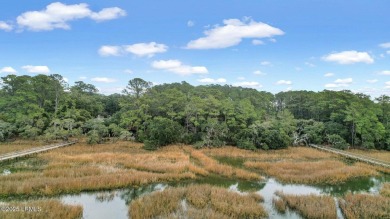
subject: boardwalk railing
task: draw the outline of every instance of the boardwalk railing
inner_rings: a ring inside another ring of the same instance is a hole
[[[311,144],[309,144],[309,146],[332,153],[338,154],[349,158],[364,162],[371,164],[380,166],[388,168],[390,168],[390,163],[367,156],[363,155],[356,154],[333,148],[329,147],[322,146]]]
[[[13,152],[5,154],[0,155],[0,162],[20,157],[22,157],[37,153],[50,150],[53,149],[62,147],[72,145],[76,143],[76,141],[71,141],[73,142],[67,142],[50,145],[43,146],[20,151]]]

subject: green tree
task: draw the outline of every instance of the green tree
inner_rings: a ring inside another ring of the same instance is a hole
[[[158,117],[156,117],[151,120],[147,127],[145,135],[146,135],[144,142],[145,146],[144,145],[145,149],[153,150],[158,148],[159,147],[178,142],[180,139],[180,135],[182,127],[178,123],[166,118]]]
[[[144,93],[152,86],[152,82],[148,82],[140,78],[134,78],[128,82],[128,84],[123,92],[124,94],[131,95],[135,95],[135,98],[138,99]]]

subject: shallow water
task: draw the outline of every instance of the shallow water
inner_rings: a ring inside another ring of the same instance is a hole
[[[91,218],[92,219],[106,218],[125,219],[129,218],[128,215],[128,204],[133,200],[141,196],[141,195],[148,194],[154,191],[159,191],[164,189],[168,186],[165,184],[156,184],[137,188],[133,188],[110,191],[100,192],[96,192],[84,193],[76,195],[65,195],[59,198],[66,204],[81,205],[83,206],[83,218],[87,219]]]
[[[84,218],[88,219],[111,218],[123,219],[128,218],[128,204],[133,200],[140,196],[148,194],[154,191],[164,190],[167,187],[174,187],[195,184],[208,184],[225,187],[233,191],[241,193],[252,192],[256,192],[264,197],[264,201],[263,205],[269,213],[270,218],[301,218],[296,212],[288,211],[284,214],[278,213],[273,207],[272,200],[275,196],[275,191],[281,191],[286,194],[304,195],[313,194],[328,194],[336,197],[344,194],[348,192],[359,193],[363,192],[377,194],[383,182],[390,181],[390,177],[386,176],[355,179],[343,184],[333,186],[327,185],[317,186],[290,184],[283,184],[272,178],[258,182],[251,182],[228,179],[217,176],[213,176],[196,180],[165,184],[161,183],[137,188],[130,188],[111,191],[84,193],[77,195],[65,195],[58,198],[67,204],[78,204],[83,205],[84,211]],[[339,218],[343,218],[339,210],[337,211]]]

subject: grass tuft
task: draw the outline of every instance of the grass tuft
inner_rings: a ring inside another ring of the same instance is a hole
[[[263,198],[257,194],[244,195],[221,188],[215,187],[208,185],[192,185],[192,186],[177,188],[169,188],[163,191],[153,193],[135,200],[130,204],[129,211],[130,218],[262,218],[267,217],[267,214],[263,207],[260,205],[259,201]]]
[[[345,195],[344,199],[340,199],[339,203],[341,209],[343,213],[346,218],[390,218],[390,198],[382,196],[377,195],[361,194],[354,194],[348,193],[350,194]]]
[[[57,218],[66,219],[73,219],[82,218],[83,214],[83,210],[82,206],[77,206],[64,204],[59,201],[55,200],[43,200],[41,201],[15,202],[13,202],[0,204],[1,211],[0,212],[0,218],[5,219],[19,219],[21,218],[38,219],[44,218],[49,219],[59,219]]]

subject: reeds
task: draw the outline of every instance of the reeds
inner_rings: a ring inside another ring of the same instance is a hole
[[[226,189],[215,187],[208,185],[194,185],[192,186],[177,188],[169,188],[163,191],[153,193],[142,197],[132,202],[129,208],[129,215],[133,218],[263,218],[268,215],[258,201],[263,199],[258,195],[245,195],[230,191]]]
[[[280,199],[273,199],[273,203],[277,210],[282,213],[285,213],[287,209],[287,205],[291,210],[295,210],[305,218],[322,219],[333,218],[337,218],[336,206],[334,198],[330,196],[320,195],[322,196],[310,194],[312,195],[287,195],[281,192],[276,192]]]
[[[380,191],[380,193],[382,196],[390,198],[390,183],[384,183]]]
[[[12,152],[20,151],[30,149],[35,147],[39,147],[48,144],[43,142],[38,141],[24,140],[15,140],[17,141],[9,142],[1,142],[0,145],[0,154],[4,154]]]
[[[359,154],[370,157],[378,159],[383,161],[388,162],[390,163],[390,151],[380,150],[366,150],[350,149],[352,150],[348,150],[348,152],[355,153],[355,154]]]
[[[362,218],[390,218],[390,198],[378,195],[360,194],[352,194],[348,193],[350,194],[345,195],[344,199],[340,199],[339,204],[342,211],[345,217],[353,219]]]
[[[22,218],[37,219],[45,218],[46,219],[59,219],[57,218],[66,219],[71,219],[82,218],[83,214],[83,210],[82,206],[67,205],[60,202],[56,200],[43,200],[41,201],[15,202],[0,204],[0,218],[5,219],[18,219]]]
[[[103,145],[105,146],[76,145],[51,151],[37,155],[37,159],[43,161],[39,171],[35,171],[31,168],[26,168],[26,171],[17,172],[4,176],[0,176],[0,196],[5,197],[10,196],[33,195],[56,195],[64,193],[77,193],[83,191],[88,191],[120,188],[126,186],[136,186],[159,182],[177,181],[187,179],[194,179],[196,175],[207,176],[209,172],[201,167],[197,166],[190,161],[190,156],[177,146],[170,146],[154,152],[145,151],[138,144],[123,142],[118,142],[117,144]]]
[[[211,158],[206,155],[201,151],[200,150],[190,149],[189,152],[191,156],[191,158],[195,159],[201,164],[203,168],[210,172],[227,177],[232,178],[237,178],[245,180],[261,180],[262,178],[261,176],[255,173],[245,170],[227,165],[221,164],[217,161],[215,159]]]
[[[340,161],[332,160],[322,160],[320,161],[305,161],[297,162],[291,161],[269,162],[259,162],[249,161],[244,163],[245,167],[256,169],[269,175],[275,177],[281,181],[287,183],[298,183],[319,184],[324,183],[331,184],[335,184],[346,181],[352,178],[357,177],[377,175],[376,171],[367,165],[359,163],[350,166]]]
[[[290,147],[286,149],[276,150],[262,151],[260,150],[255,152],[237,148],[238,147],[231,147],[227,146],[227,147],[216,148],[210,149],[202,149],[201,151],[206,154],[211,156],[224,157],[243,158],[251,160],[271,161],[288,160],[286,159],[295,160],[315,160],[324,159],[335,158],[335,155],[307,147]]]
[[[129,215],[131,215],[131,218],[136,219],[153,218],[159,216],[167,216],[178,210],[180,202],[183,198],[185,190],[182,188],[169,188],[163,191],[156,192],[151,195],[144,196],[134,201],[130,205],[130,210]]]
[[[129,186],[137,186],[164,181],[164,182],[184,180],[185,179],[194,179],[195,175],[189,172],[183,173],[155,173],[131,170],[114,173],[109,173],[101,175],[72,178],[58,177],[46,177],[38,175],[36,177],[22,180],[17,182],[13,180],[8,180],[6,176],[1,177],[0,186],[0,196],[5,197],[14,195],[55,195],[65,193],[77,193],[83,191],[93,191],[107,189],[114,189]]]

